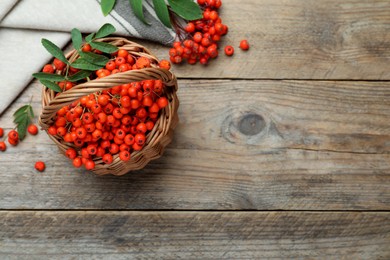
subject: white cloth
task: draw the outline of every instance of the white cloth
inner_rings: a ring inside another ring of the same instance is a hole
[[[168,45],[174,41],[175,33],[161,24],[154,13],[150,1],[144,1],[144,7],[145,18],[150,22],[151,26],[146,25],[139,21],[132,12],[128,0],[117,0],[114,9],[108,16],[104,17],[100,8],[99,0],[24,0],[20,1],[14,0],[0,0],[0,49],[1,53],[0,66],[0,116],[32,79],[31,74],[40,70],[45,63],[49,61],[50,56],[41,44],[41,38],[46,38],[55,43],[62,48],[70,41],[70,30],[77,27],[84,33],[96,32],[104,23],[111,23],[116,29],[116,34],[152,40]]]

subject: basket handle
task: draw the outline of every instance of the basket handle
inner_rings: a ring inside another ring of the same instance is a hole
[[[175,75],[166,69],[156,68],[146,68],[139,70],[132,70],[120,73],[110,75],[106,77],[89,81],[75,86],[71,89],[61,93],[54,97],[54,92],[45,87],[43,88],[42,103],[42,111],[39,120],[41,127],[46,130],[53,122],[53,118],[58,110],[64,106],[70,104],[84,96],[100,91],[111,88],[115,86],[129,83],[152,79],[156,80],[161,79],[166,86],[171,87],[173,91],[177,92],[177,81]],[[53,95],[47,95],[46,91],[51,91]]]

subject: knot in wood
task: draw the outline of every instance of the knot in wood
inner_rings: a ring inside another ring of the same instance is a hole
[[[261,115],[250,113],[251,114],[246,114],[242,116],[238,123],[238,129],[242,134],[250,136],[256,135],[260,133],[265,127],[266,123],[264,119]]]

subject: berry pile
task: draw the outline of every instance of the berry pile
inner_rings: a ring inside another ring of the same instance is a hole
[[[218,48],[217,44],[220,40],[222,36],[226,35],[228,31],[228,27],[224,24],[219,16],[218,11],[222,4],[221,0],[199,0],[197,1],[203,10],[203,18],[201,19],[190,22],[186,25],[185,30],[188,34],[188,39],[182,42],[178,41],[174,43],[173,48],[169,49],[170,61],[173,63],[178,64],[185,60],[190,64],[196,64],[198,61],[202,64],[206,65],[211,58],[216,58],[218,55]]]
[[[165,94],[165,86],[161,80],[146,80],[116,86],[109,89],[85,96],[69,105],[62,107],[56,114],[53,125],[48,128],[48,133],[61,139],[73,147],[66,149],[66,156],[73,160],[74,167],[80,167],[84,165],[86,169],[91,170],[95,168],[94,158],[101,157],[104,164],[111,164],[117,155],[122,161],[130,160],[132,151],[140,151],[145,144],[147,135],[153,128],[159,117],[159,113],[169,102]],[[119,49],[106,64],[105,68],[97,70],[90,78],[102,78],[115,73],[151,67],[151,61],[145,57],[136,58],[123,49]],[[72,88],[74,84],[62,81],[59,85],[66,91]],[[170,69],[170,62],[162,60],[159,64],[159,68]]]

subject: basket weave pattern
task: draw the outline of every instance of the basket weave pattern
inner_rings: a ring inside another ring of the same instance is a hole
[[[143,168],[149,161],[161,157],[165,147],[171,142],[174,129],[178,122],[178,117],[177,113],[179,102],[176,94],[177,88],[177,81],[175,75],[169,71],[158,67],[158,60],[149,50],[138,44],[123,38],[113,37],[98,40],[109,43],[126,50],[135,58],[142,57],[146,57],[150,59],[152,67],[138,70],[131,70],[124,72],[110,75],[106,77],[89,81],[75,86],[71,89],[61,93],[56,96],[56,93],[50,89],[43,87],[42,96],[42,112],[39,119],[39,124],[46,132],[55,120],[56,112],[64,106],[68,105],[84,96],[104,90],[119,85],[151,79],[161,79],[165,86],[164,92],[169,101],[169,105],[160,111],[160,116],[154,127],[146,137],[146,143],[141,151],[132,151],[130,160],[126,162],[121,161],[116,154],[112,163],[108,165],[103,163],[101,158],[94,159],[95,165],[94,173],[101,175],[109,174],[118,175],[122,175],[130,171]],[[61,136],[53,136],[49,134],[49,136],[58,146],[63,153],[71,147],[80,150],[72,144],[65,142]],[[66,56],[71,63],[79,57],[77,50],[72,50]]]

